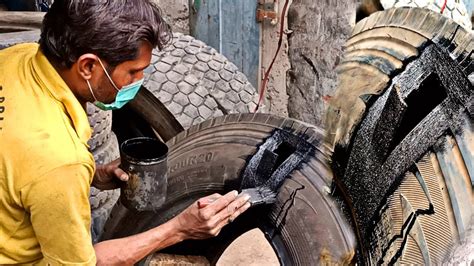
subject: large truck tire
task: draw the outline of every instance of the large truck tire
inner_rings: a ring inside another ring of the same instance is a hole
[[[317,265],[321,263],[334,264],[348,264],[354,256],[355,244],[351,229],[342,215],[338,203],[332,200],[331,191],[332,174],[328,165],[330,151],[323,142],[323,130],[295,120],[282,118],[266,114],[234,114],[209,120],[193,126],[166,143],[170,148],[168,160],[168,190],[166,203],[162,208],[153,212],[136,213],[127,209],[122,205],[116,205],[105,227],[103,239],[122,237],[138,233],[158,225],[174,217],[200,197],[214,193],[224,193],[234,189],[259,186],[269,179],[281,175],[283,184],[278,193],[277,201],[274,205],[254,207],[226,227],[217,238],[201,241],[188,241],[167,250],[159,251],[164,253],[205,256],[213,265],[227,246],[241,234],[256,227],[261,229],[277,254],[281,263],[287,265]],[[273,153],[277,155],[276,164],[272,166],[267,155]]]
[[[332,160],[336,175],[335,181],[349,208],[359,241],[359,251],[364,261],[371,264],[439,264],[443,262],[457,243],[465,241],[466,233],[473,224],[474,144],[473,122],[474,108],[473,84],[474,66],[473,55],[474,41],[473,34],[446,17],[427,9],[415,8],[395,8],[375,13],[358,23],[346,45],[346,55],[338,68],[339,84],[328,115],[328,139],[335,151]]]
[[[152,67],[146,70],[144,86],[148,88],[159,100],[163,102],[183,126],[185,128],[214,117],[232,113],[244,113],[254,111],[258,98],[256,90],[234,64],[213,48],[190,36],[174,32],[171,44],[161,51],[153,50]]]

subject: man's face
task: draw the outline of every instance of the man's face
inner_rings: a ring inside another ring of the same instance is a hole
[[[118,65],[111,71],[106,62],[102,61],[112,80],[118,89],[137,81],[143,78],[145,68],[148,67],[151,61],[152,47],[148,42],[142,42],[139,49],[139,53],[136,59],[124,62]],[[117,91],[113,86],[105,73],[103,71],[97,87],[94,91],[97,99],[105,103],[110,103],[114,101],[117,93]],[[101,68],[100,64],[96,63],[98,67]]]

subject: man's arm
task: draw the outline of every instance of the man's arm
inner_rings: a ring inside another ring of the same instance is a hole
[[[99,243],[94,246],[98,264],[116,265],[133,264],[152,252],[162,249],[187,239],[201,239],[216,236],[224,226],[250,207],[248,202],[249,197],[245,196],[237,197],[237,192],[233,191],[223,196],[216,194],[197,200],[200,202],[207,202],[206,207],[199,207],[197,201],[176,217],[161,226],[152,229],[146,232],[125,238],[110,240]],[[111,189],[119,187],[119,180],[124,181],[128,181],[128,176],[123,170],[119,168],[120,162],[120,158],[106,165],[97,165],[92,185],[100,189]]]
[[[131,265],[153,252],[167,247],[180,242],[186,239],[202,239],[217,236],[223,227],[250,207],[250,203],[248,203],[249,196],[241,196],[237,197],[237,191],[232,191],[223,196],[216,194],[201,199],[198,201],[205,201],[212,198],[213,202],[201,209],[196,202],[191,205],[185,210],[177,216],[166,223],[143,233],[124,238],[105,241],[94,245],[98,265]]]

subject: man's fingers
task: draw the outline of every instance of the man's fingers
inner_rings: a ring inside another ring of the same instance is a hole
[[[221,197],[223,196],[217,193],[214,193],[214,194],[201,198],[197,201],[198,207],[199,209],[204,208],[211,204]]]
[[[233,215],[243,207],[244,207],[250,198],[250,196],[246,194],[244,194],[239,196],[231,203],[225,208],[220,211],[216,216],[216,219],[219,221],[224,220]],[[234,217],[234,218],[238,216],[238,214]]]
[[[127,173],[121,169],[120,168],[116,168],[112,171],[114,171],[114,175],[120,180],[125,182],[128,181],[129,177]]]
[[[212,203],[207,206],[203,211],[204,212],[206,217],[211,217],[218,213],[225,208],[232,202],[237,198],[238,192],[234,190],[230,192],[219,198]]]
[[[251,203],[247,202],[231,215],[228,219],[229,224],[231,222],[232,222],[240,215],[251,207]]]

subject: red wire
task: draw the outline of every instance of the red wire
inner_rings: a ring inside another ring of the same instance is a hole
[[[447,5],[447,1],[449,0],[445,0],[443,5],[441,9],[441,13],[442,15]]]
[[[264,78],[261,84],[259,95],[259,99],[256,107],[255,108],[254,112],[258,112],[257,111],[262,102],[265,91],[266,86],[268,81],[270,72],[282,46],[283,36],[285,17],[287,9],[289,4],[289,0],[286,0],[282,11],[280,22],[280,32],[278,44],[276,52],[267,70],[264,75]]]

